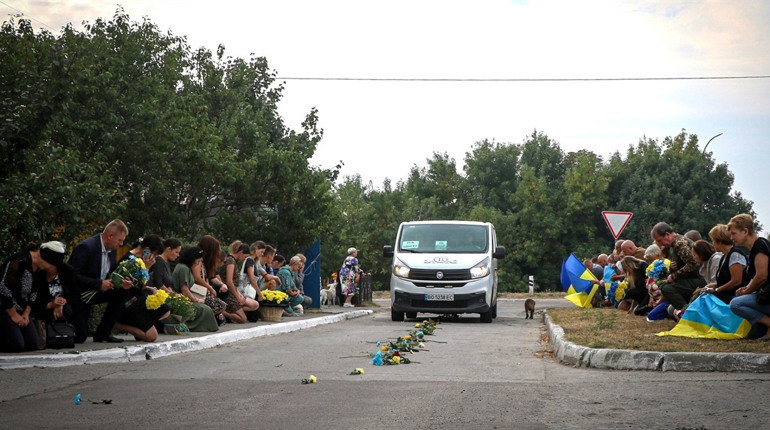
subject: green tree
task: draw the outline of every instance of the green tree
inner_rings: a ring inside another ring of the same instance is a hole
[[[751,204],[737,192],[731,192],[734,177],[725,164],[716,165],[710,153],[704,153],[699,149],[697,136],[683,132],[676,136],[665,138],[662,142],[644,137],[635,147],[630,146],[624,159],[618,153],[612,157],[607,168],[610,190],[614,190],[609,196],[608,209],[634,212],[634,216],[622,235],[644,246],[651,244],[650,230],[656,222],[666,221],[681,233],[694,228],[704,235],[717,223],[726,223],[733,215],[744,212],[752,213]]]
[[[333,229],[328,225],[336,216],[332,186],[338,171],[311,168],[308,162],[322,136],[315,109],[309,113],[298,132],[285,126],[277,110],[282,90],[264,58],[241,59],[225,58],[222,46],[215,55],[204,49],[191,51],[184,38],[162,33],[151,21],[133,22],[120,8],[111,20],[98,19],[81,32],[67,26],[57,38],[45,32],[35,35],[27,21],[3,23],[0,42],[4,60],[2,66],[0,124],[7,169],[2,171],[4,204],[0,204],[0,214],[8,221],[6,250],[33,240],[55,237],[70,241],[100,229],[109,218],[119,216],[129,224],[131,238],[151,232],[193,241],[205,232],[224,240],[264,238],[288,251],[303,250],[320,234]],[[21,195],[30,195],[28,203],[13,202]]]
[[[433,157],[427,161],[427,168],[419,168],[415,165],[411,170],[406,186],[407,193],[419,199],[420,207],[418,215],[419,219],[454,219],[459,215],[460,205],[458,201],[462,196],[463,178],[458,174],[455,160],[449,157],[447,153],[438,153],[434,152]]]
[[[513,209],[510,205],[511,197],[515,192],[518,184],[520,149],[519,145],[503,144],[485,140],[476,143],[470,153],[466,153],[464,170],[467,192],[471,205],[487,205],[498,209],[504,213]]]
[[[613,243],[601,214],[607,204],[608,194],[608,186],[606,174],[601,158],[589,151],[583,151],[567,154],[565,165],[567,166],[564,183],[565,198],[563,202],[561,212],[563,217],[565,243],[569,245],[570,250],[579,255],[588,257],[597,255],[607,251],[608,246]]]
[[[510,250],[510,258],[518,267],[521,276],[534,275],[540,285],[548,285],[549,281],[554,282],[558,279],[560,264],[567,251],[563,244],[563,237],[565,228],[563,216],[549,197],[549,189],[545,178],[537,176],[532,166],[526,165],[521,167],[521,179],[516,192],[512,198],[517,211],[513,214],[515,246]]]

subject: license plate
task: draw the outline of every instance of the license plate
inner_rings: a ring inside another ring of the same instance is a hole
[[[454,294],[450,293],[446,294],[430,293],[432,294],[425,294],[425,301],[454,301]]]

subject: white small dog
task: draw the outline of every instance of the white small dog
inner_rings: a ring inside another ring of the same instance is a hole
[[[332,284],[328,284],[326,288],[320,290],[320,296],[321,306],[330,306],[336,304],[338,301],[336,293],[336,288],[337,284],[333,282]]]

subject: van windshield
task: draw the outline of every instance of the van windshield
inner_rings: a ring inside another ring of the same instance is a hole
[[[404,225],[398,246],[400,251],[419,253],[485,253],[488,247],[487,238],[487,226],[479,225],[436,224]]]

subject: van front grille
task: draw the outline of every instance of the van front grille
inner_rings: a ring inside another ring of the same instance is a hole
[[[470,269],[451,269],[447,270],[427,269],[411,269],[409,275],[409,279],[413,280],[432,281],[465,281],[470,280]],[[441,277],[437,276],[440,271],[442,273]]]

